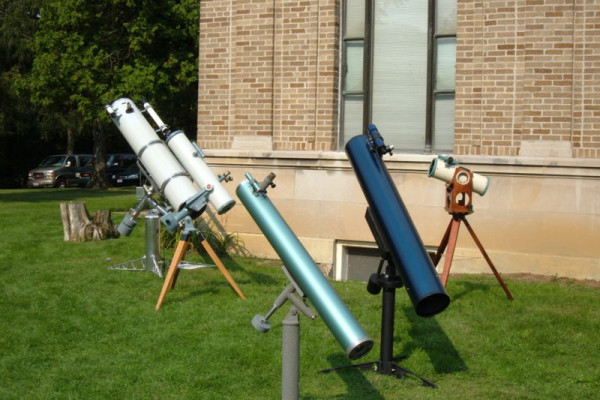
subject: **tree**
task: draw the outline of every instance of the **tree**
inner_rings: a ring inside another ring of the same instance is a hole
[[[105,188],[108,184],[104,171],[108,132],[114,129],[103,106],[122,96],[151,99],[153,104],[180,127],[195,129],[196,112],[184,114],[179,110],[194,110],[197,97],[197,65],[199,0],[174,1],[128,0],[46,0],[41,8],[39,26],[35,36],[35,54],[32,71],[28,78],[29,87],[33,92],[32,100],[47,116],[59,124],[73,142],[78,135],[93,135],[94,151],[94,166],[90,183],[95,187]]]
[[[22,185],[24,180],[25,172],[31,167],[33,162],[39,162],[37,149],[39,140],[39,130],[36,113],[30,101],[28,93],[19,90],[19,85],[23,76],[30,71],[33,58],[33,40],[37,24],[40,0],[0,0],[0,169],[2,173],[0,177],[0,187],[12,187]]]

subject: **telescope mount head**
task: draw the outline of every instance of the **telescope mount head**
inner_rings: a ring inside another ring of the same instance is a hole
[[[473,191],[473,173],[469,169],[458,166],[455,169],[454,175],[451,181],[446,184],[445,210],[451,214],[459,214],[464,215],[473,213],[474,211],[472,203]]]
[[[186,201],[181,209],[177,212],[167,212],[161,217],[161,221],[170,233],[175,232],[182,223],[187,226],[186,221],[195,219],[205,210],[208,203],[208,197],[212,190],[213,189],[211,185],[207,185],[204,189],[199,192]]]
[[[473,212],[472,201],[472,196],[474,192],[482,196],[487,192],[490,182],[490,178],[474,172],[467,168],[461,166],[457,160],[451,156],[438,155],[436,158],[432,159],[427,175],[434,178],[444,181],[446,184],[446,193],[445,210],[451,214],[469,214]]]
[[[271,326],[269,319],[275,312],[278,309],[283,306],[286,301],[290,301],[295,309],[305,315],[312,320],[316,319],[317,315],[305,302],[305,295],[300,287],[288,270],[285,265],[281,267],[290,282],[282,291],[276,299],[271,309],[263,316],[259,314],[255,315],[252,320],[252,324],[255,329],[261,333],[265,333],[269,331]]]

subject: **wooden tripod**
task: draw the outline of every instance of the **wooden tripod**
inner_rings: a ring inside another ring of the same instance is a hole
[[[439,263],[441,256],[447,248],[447,252],[441,281],[444,286],[446,286],[455,249],[459,233],[460,223],[464,223],[483,256],[506,294],[509,300],[513,301],[513,297],[472,228],[466,219],[466,215],[473,213],[472,200],[472,172],[462,167],[457,167],[452,181],[447,184],[445,209],[451,214],[452,218],[447,228],[439,246],[432,260],[435,267]]]
[[[172,260],[166,277],[157,303],[155,309],[159,310],[164,300],[169,289],[174,288],[180,270],[178,267],[184,257],[189,246],[193,241],[192,235],[196,235],[202,245],[213,261],[239,296],[240,298],[244,299],[246,298],[216,254],[205,238],[202,236],[200,232],[194,229],[184,229]]]

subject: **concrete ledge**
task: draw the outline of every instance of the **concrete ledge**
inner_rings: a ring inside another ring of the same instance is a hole
[[[468,219],[499,271],[507,273],[526,273],[582,279],[600,279],[600,200],[600,160],[547,159],[503,157],[465,157],[459,161],[474,171],[492,177],[490,188],[485,196],[475,196],[473,201],[475,212]],[[335,241],[374,242],[373,237],[364,219],[366,201],[344,152],[243,151],[239,150],[206,150],[206,160],[216,172],[230,170],[234,181],[224,185],[233,197],[237,185],[248,171],[259,181],[270,172],[276,172],[276,188],[268,191],[268,195],[284,218],[318,264],[335,265]],[[437,247],[451,217],[444,211],[445,183],[428,177],[426,173],[433,155],[399,154],[386,158],[385,163],[425,246]],[[250,252],[259,257],[278,258],[245,209],[239,204],[219,219],[227,232],[238,232]],[[456,273],[472,272],[487,273],[489,269],[465,228],[461,228],[452,271]]]
[[[583,159],[536,157],[463,156],[456,156],[457,160],[463,165],[481,174],[498,175],[517,175],[559,177],[575,177],[600,179],[600,159]],[[320,152],[316,151],[236,150],[211,149],[203,150],[207,157],[206,161],[211,164],[218,165],[232,165],[275,166],[282,168],[351,169],[345,152],[341,151]],[[426,173],[433,158],[438,156],[433,154],[411,154],[397,153],[392,156],[386,156],[384,160],[389,171],[421,172]]]

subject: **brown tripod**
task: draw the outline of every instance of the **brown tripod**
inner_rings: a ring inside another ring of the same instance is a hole
[[[183,231],[172,260],[160,294],[155,309],[159,310],[164,300],[169,289],[174,288],[180,270],[179,266],[183,259],[190,244],[193,244],[192,235],[196,235],[198,239],[208,254],[240,298],[245,299],[244,295],[235,282],[212,248],[199,231],[192,227],[186,226]],[[196,249],[200,252],[199,248]]]
[[[445,209],[452,217],[439,246],[433,258],[433,263],[436,267],[447,247],[448,248],[441,280],[443,285],[446,286],[456,245],[461,221],[464,223],[472,237],[507,296],[512,301],[513,297],[488,255],[466,218],[466,215],[473,213],[472,201],[473,185],[473,173],[468,169],[461,167],[456,167],[452,181],[446,185],[446,190]]]

